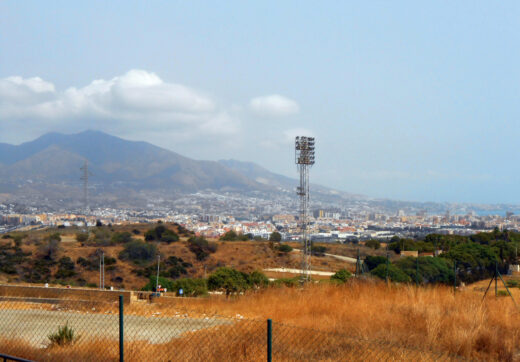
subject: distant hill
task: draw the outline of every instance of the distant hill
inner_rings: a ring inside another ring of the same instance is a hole
[[[117,185],[139,189],[156,189],[185,191],[196,191],[201,189],[230,190],[248,190],[261,189],[262,185],[231,169],[217,162],[194,160],[145,142],[129,141],[97,131],[87,131],[71,135],[55,133],[47,134],[33,141],[16,146],[7,144],[0,144],[0,179],[2,184],[18,183],[22,180],[28,180],[32,182],[49,183],[77,182],[80,174],[79,169],[87,159],[93,176],[93,182],[111,186]]]
[[[276,188],[284,191],[295,192],[296,188],[299,184],[299,180],[274,173],[254,163],[230,159],[228,160],[219,160],[219,163],[259,183],[267,186]],[[336,190],[315,184],[311,184],[312,188],[312,193],[319,198],[330,197],[341,197],[349,199],[365,199],[365,196],[352,194]]]

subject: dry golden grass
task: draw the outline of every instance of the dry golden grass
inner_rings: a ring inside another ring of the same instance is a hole
[[[190,316],[215,315],[234,317],[239,314],[247,318],[230,325],[215,327],[187,334],[163,344],[150,344],[136,341],[127,343],[127,360],[151,360],[145,356],[181,356],[170,360],[187,359],[191,356],[210,361],[223,360],[261,360],[265,358],[265,320],[270,317],[274,322],[275,360],[376,360],[380,359],[401,360],[425,360],[450,359],[454,356],[472,359],[491,360],[517,360],[520,331],[520,315],[510,299],[489,297],[482,303],[482,294],[469,288],[454,295],[451,288],[441,286],[422,288],[410,286],[388,286],[383,283],[354,281],[345,285],[316,284],[303,288],[272,288],[234,298],[214,297],[202,299],[178,298],[165,299],[162,304],[134,303],[125,308],[125,314],[150,316],[158,311],[163,316],[189,312]],[[12,353],[42,360],[80,360],[98,356],[102,359],[118,358],[115,341],[100,341],[82,341],[76,346],[47,349],[23,349],[12,343],[4,343]],[[96,313],[115,308],[114,304],[106,304],[105,308],[96,305]],[[71,302],[68,308],[79,310],[80,306]]]
[[[469,290],[454,295],[451,288],[440,286],[436,287],[418,288],[411,286],[388,286],[383,283],[367,282],[353,282],[344,286],[324,285],[311,286],[304,289],[273,289],[228,300],[223,299],[175,300],[176,308],[184,307],[188,310],[195,310],[232,316],[238,314],[253,318],[271,318],[275,321],[324,331],[345,333],[352,337],[373,340],[382,340],[421,348],[425,347],[469,358],[512,360],[517,354],[520,332],[520,315],[510,298],[488,298],[482,304],[482,294]]]

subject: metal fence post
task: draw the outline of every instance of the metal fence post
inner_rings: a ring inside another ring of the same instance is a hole
[[[272,362],[272,321],[271,319],[267,319],[267,362]]]
[[[124,314],[123,301],[124,303],[123,295],[120,295],[119,298],[119,358],[120,362],[124,362]]]
[[[457,262],[455,259],[454,264],[454,293],[456,292],[457,284]]]
[[[389,253],[387,249],[386,258],[386,267],[385,282],[388,283],[389,269]]]

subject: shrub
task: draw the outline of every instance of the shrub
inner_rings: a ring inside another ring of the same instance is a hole
[[[214,253],[217,249],[217,245],[214,243],[209,243],[204,237],[199,236],[195,237],[191,237],[188,241],[189,244],[188,247],[196,256],[197,260],[202,261],[208,257],[210,253]]]
[[[335,274],[330,277],[330,280],[333,281],[337,282],[344,283],[351,277],[351,273],[345,269],[338,270]]]
[[[164,261],[160,262],[160,276],[167,278],[175,279],[181,276],[181,274],[187,274],[186,268],[192,267],[192,264],[188,262],[184,262],[182,258],[178,258],[174,256],[170,256],[169,258]],[[157,266],[154,264],[143,269],[135,271],[138,276],[150,277],[156,274],[157,270]]]
[[[507,280],[507,282],[506,283],[508,287],[514,288],[519,286],[519,284],[518,280]]]
[[[390,281],[397,282],[405,283],[407,282],[411,282],[411,278],[399,268],[392,264],[388,264],[388,276]],[[371,274],[382,279],[385,279],[387,270],[386,264],[381,264],[371,271]]]
[[[299,277],[295,277],[293,278],[283,278],[277,279],[271,284],[275,286],[275,287],[279,287],[283,286],[288,287],[295,287],[299,285],[300,281]]]
[[[75,236],[76,241],[81,242],[86,242],[88,239],[88,233],[77,233]]]
[[[381,245],[379,241],[374,239],[371,239],[365,242],[365,246],[369,247],[375,250],[379,249]]]
[[[240,272],[234,269],[226,267],[221,267],[216,270],[208,279],[208,290],[222,290],[228,295],[245,291],[248,287],[247,276]]]
[[[369,270],[371,270],[375,268],[379,265],[382,264],[386,264],[387,260],[387,258],[382,256],[366,256],[366,257],[364,261],[365,265],[367,266]]]
[[[179,235],[174,232],[168,229],[163,225],[162,224],[157,226],[153,229],[149,230],[144,234],[146,242],[147,241],[152,241],[154,240],[166,242],[168,243],[175,242],[179,240]]]
[[[408,257],[406,258],[402,258],[394,264],[405,273],[414,281],[416,281],[417,273],[417,262],[418,264],[418,269],[419,273],[418,277],[420,283],[427,283],[438,282],[448,284],[453,283],[454,277],[453,265],[446,258],[427,257],[420,257],[418,258]]]
[[[58,269],[55,275],[55,278],[60,279],[66,279],[72,277],[76,275],[74,263],[70,257],[65,256],[65,257],[60,258],[58,262]]]
[[[281,244],[276,248],[279,252],[286,253],[291,252],[293,249],[290,245],[286,244]]]
[[[129,232],[117,232],[113,234],[111,238],[111,243],[113,244],[117,244],[126,243],[132,241],[132,234]]]
[[[313,245],[311,247],[311,254],[315,256],[324,256],[327,250],[327,248],[323,246]]]
[[[68,326],[68,322],[63,326],[59,327],[57,332],[48,336],[48,338],[50,341],[50,346],[63,346],[70,345],[76,342],[80,338],[75,333],[74,329]]]
[[[256,288],[265,287],[269,284],[269,280],[266,275],[259,271],[256,271],[256,270],[249,274],[248,279],[248,284],[253,287]]]
[[[132,232],[133,234],[138,235],[140,234],[140,231],[137,229],[133,229]]]
[[[174,292],[178,295],[179,289],[183,289],[183,295],[185,296],[194,297],[198,296],[207,295],[208,290],[207,283],[206,279],[185,278],[176,280],[172,280],[168,278],[163,277],[159,277],[159,285],[169,291]],[[142,290],[155,291],[156,284],[157,280],[155,276],[150,276],[149,281],[143,288]]]
[[[124,260],[130,260],[137,264],[145,262],[149,262],[155,258],[157,254],[157,248],[155,244],[145,243],[144,242],[135,240],[125,244],[124,248],[119,254],[119,259]]]

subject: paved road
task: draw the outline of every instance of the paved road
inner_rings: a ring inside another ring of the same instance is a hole
[[[326,253],[323,255],[330,257],[331,257],[344,261],[355,264],[357,261],[357,259],[355,258],[345,256],[330,254]],[[301,252],[301,249],[294,248],[293,251],[296,252]]]
[[[96,338],[117,340],[119,335],[119,316],[112,314],[88,314],[60,311],[36,310],[24,310],[2,309],[0,313],[0,337],[21,339],[36,347],[43,347],[49,344],[48,335],[57,332],[58,328],[68,323],[81,338]],[[225,320],[202,318],[125,316],[124,320],[125,326],[125,341],[143,340],[155,344],[168,342],[184,333],[232,323],[230,320]]]
[[[285,268],[284,268],[267,268],[263,271],[278,272],[291,273],[295,274],[299,274],[303,273],[301,269]],[[310,271],[311,276],[312,275],[316,275],[329,276],[336,274],[334,272],[318,271]]]

